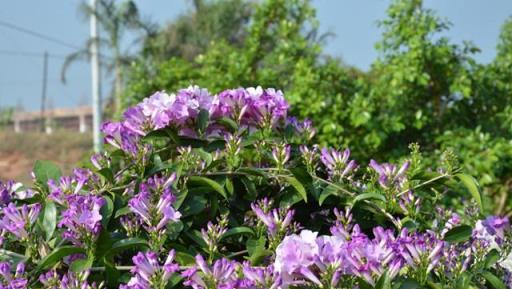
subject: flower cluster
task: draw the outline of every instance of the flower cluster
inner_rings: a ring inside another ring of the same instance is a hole
[[[59,183],[52,179],[48,180],[48,186],[50,191],[49,198],[56,202],[60,204],[65,204],[67,196],[79,194],[80,192],[93,176],[92,172],[90,170],[78,168],[73,169],[73,175],[69,176],[63,176],[59,178]]]
[[[16,266],[14,275],[12,271],[12,266],[7,262],[0,262],[0,289],[28,289],[28,281],[25,275],[25,267],[24,263],[20,263]]]
[[[167,178],[155,176],[148,179],[146,183],[141,184],[139,193],[129,200],[128,205],[130,211],[136,214],[139,221],[150,235],[150,240],[155,249],[159,247],[166,230],[166,226],[171,222],[178,222],[182,214],[176,210],[172,206],[176,199],[172,191],[171,186],[176,177],[174,174]],[[129,225],[135,225],[133,222]],[[127,224],[126,220],[124,223]]]
[[[392,187],[395,187],[399,189],[403,189],[406,181],[406,172],[409,167],[410,163],[409,161],[405,161],[399,169],[398,169],[396,165],[387,163],[380,164],[376,162],[373,158],[370,162],[370,167],[376,171],[378,175],[378,182],[384,189],[388,189]]]
[[[270,209],[269,200],[266,198],[259,203],[255,203],[251,204],[251,208],[261,222],[263,222],[267,228],[270,235],[274,235],[276,234],[290,225],[294,214],[294,210],[288,210]]]
[[[316,132],[310,120],[300,121],[288,115],[288,104],[279,90],[255,88],[225,90],[216,95],[194,85],[173,94],[158,92],[126,111],[121,122],[108,122],[102,127],[110,149],[92,156],[86,168],[74,169],[70,176],[60,176],[59,169],[46,162],[39,163],[33,171],[34,186],[28,189],[15,182],[0,183],[0,254],[4,262],[0,264],[0,289],[100,289],[105,277],[109,288],[140,289],[191,288],[196,289],[295,289],[396,288],[411,285],[418,287],[457,288],[512,285],[512,231],[507,217],[484,217],[486,207],[474,192],[477,184],[457,169],[439,173],[439,168],[427,168],[417,150],[401,164],[379,163],[371,160],[366,168],[360,169],[348,148],[322,148],[312,142]],[[452,197],[463,185],[470,191],[455,201]],[[341,203],[346,207],[342,210],[336,209]]]
[[[87,281],[87,277],[89,276],[89,272],[85,272],[81,274],[78,274],[69,272],[61,276],[57,272],[53,270],[39,276],[39,282],[42,284],[44,289],[99,289],[103,288],[102,284],[98,285],[94,282],[90,284]]]
[[[0,222],[0,228],[5,231],[9,232],[18,239],[26,241],[30,238],[29,233],[30,233],[30,229],[37,219],[39,215],[41,208],[41,204],[35,204],[31,206],[24,204],[19,208],[13,203],[11,203],[2,210],[3,216]]]
[[[233,289],[238,288],[238,283],[239,281],[236,273],[237,263],[223,258],[215,261],[213,265],[209,266],[201,255],[197,255],[195,259],[196,261],[196,265],[182,272],[182,276],[186,278],[183,284],[191,287],[194,289],[205,289],[214,288]]]
[[[320,159],[327,169],[330,177],[338,181],[340,181],[347,177],[357,168],[357,163],[353,160],[349,160],[350,154],[350,150],[346,149],[342,152],[338,151],[334,149],[323,148],[321,151],[321,155]]]
[[[34,195],[34,191],[30,189],[23,188],[23,184],[18,182],[10,181],[4,182],[0,181],[0,206],[4,206],[10,203],[14,199],[22,200],[28,198],[32,197]]]
[[[67,208],[62,213],[62,218],[58,225],[59,228],[64,228],[63,237],[78,246],[91,246],[101,231],[101,224],[102,216],[100,212],[101,207],[105,204],[104,198],[93,195],[71,195],[66,198]]]
[[[124,120],[120,122],[108,122],[103,125],[102,130],[105,135],[106,142],[135,156],[139,150],[138,139],[151,131],[167,127],[171,127],[178,130],[180,135],[196,137],[200,134],[221,136],[227,131],[216,120],[226,117],[237,120],[240,125],[247,127],[263,127],[270,128],[285,120],[287,115],[288,105],[281,91],[272,89],[252,88],[245,89],[241,88],[223,91],[217,95],[211,95],[206,89],[202,89],[196,86],[191,86],[176,93],[178,94],[168,94],[164,92],[158,92],[147,98],[141,103],[128,109],[124,115]],[[208,114],[209,122],[204,131],[198,131],[196,125],[199,116],[203,111]]]
[[[133,258],[133,262],[135,266],[132,272],[134,275],[126,285],[121,285],[119,289],[162,289],[166,288],[166,285],[172,274],[178,271],[179,267],[174,261],[175,255],[175,251],[171,250],[162,266],[159,265],[158,254],[150,251],[145,253],[140,252],[135,256]]]

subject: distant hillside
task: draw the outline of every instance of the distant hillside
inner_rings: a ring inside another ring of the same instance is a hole
[[[75,132],[63,131],[57,131],[50,135],[33,132],[29,133],[15,134],[9,131],[0,131],[0,180],[12,179],[23,182],[28,182],[31,180],[30,173],[36,160],[48,160],[56,163],[62,168],[63,172],[68,173],[76,164],[87,156],[92,148],[91,141],[91,136],[87,133],[83,134]]]

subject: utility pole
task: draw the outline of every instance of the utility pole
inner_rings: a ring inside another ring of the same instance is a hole
[[[45,133],[46,127],[46,122],[47,120],[45,114],[47,98],[46,92],[47,88],[47,83],[48,63],[48,54],[46,50],[44,54],[43,75],[42,91],[41,104],[41,131]]]
[[[96,14],[96,4],[97,0],[90,0],[90,4],[93,11],[90,17],[90,35],[91,39],[90,52],[91,69],[92,87],[92,98],[93,120],[92,130],[93,134],[93,144],[95,152],[100,152],[102,149],[102,141],[100,133],[100,127],[102,116],[102,112],[100,82],[99,50],[98,41],[98,31]]]

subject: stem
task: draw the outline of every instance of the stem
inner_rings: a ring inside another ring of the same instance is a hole
[[[326,184],[330,185],[343,192],[351,196],[353,196],[356,194],[354,193],[349,191],[338,185],[321,178],[317,176],[313,176],[313,174],[311,177],[316,180],[320,181]]]
[[[402,225],[399,220],[397,220],[390,214],[383,209],[376,205],[372,203],[367,200],[363,200],[363,202],[373,207],[379,211],[385,216],[400,230],[402,227]]]
[[[396,195],[398,197],[406,193],[410,190],[413,190],[421,187],[436,181],[443,178],[450,176],[449,174],[445,174],[438,176],[429,180],[424,182],[417,185],[412,188],[405,190],[401,192]]]
[[[246,250],[241,250],[243,251],[235,252],[227,256],[227,258],[231,258],[241,255],[243,255],[249,252]]]

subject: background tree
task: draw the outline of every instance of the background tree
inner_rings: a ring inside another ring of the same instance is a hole
[[[180,15],[177,19],[160,29],[160,31],[146,38],[144,42],[143,54],[148,57],[152,58],[156,61],[161,61],[173,57],[180,57],[192,62],[196,56],[205,52],[208,47],[216,40],[223,39],[236,46],[242,44],[246,35],[246,27],[251,15],[252,8],[252,4],[246,1],[240,0],[210,1],[200,0],[190,1],[194,7],[185,14]]]
[[[181,49],[149,49],[135,62],[130,71],[125,105],[131,105],[158,90],[172,91],[191,84],[207,87],[214,93],[227,87],[254,86],[275,87],[283,90],[292,106],[293,114],[302,118],[311,118],[318,129],[317,140],[322,145],[334,145],[342,148],[349,147],[358,159],[365,163],[371,156],[378,155],[384,159],[397,160],[407,154],[411,143],[418,143],[421,147],[424,165],[435,162],[431,156],[443,153],[447,161],[457,157],[465,171],[475,176],[483,186],[486,198],[493,199],[489,208],[501,214],[512,211],[512,200],[509,196],[512,184],[512,110],[511,106],[512,60],[512,19],[505,23],[500,36],[496,60],[489,64],[478,63],[473,57],[479,50],[469,42],[453,43],[445,35],[451,24],[437,15],[434,10],[425,8],[421,0],[393,0],[379,26],[383,29],[382,38],[376,46],[379,56],[368,72],[363,72],[344,64],[341,60],[321,53],[326,35],[318,36],[318,25],[314,10],[307,0],[268,0],[259,2],[240,1],[235,15],[241,15],[247,4],[254,10],[243,23],[241,28],[205,42],[198,52],[186,53]],[[167,29],[193,22],[194,17],[188,15],[169,25]],[[224,2],[207,1],[194,13],[211,9]],[[174,39],[171,35],[160,30],[155,39]],[[244,35],[240,39],[229,35]],[[216,15],[207,21],[216,21]]]
[[[127,51],[123,51],[123,37],[127,30],[143,32],[148,35],[152,35],[153,27],[149,24],[142,21],[137,8],[133,1],[128,1],[118,2],[114,0],[99,0],[95,12],[87,3],[82,3],[80,9],[87,20],[92,13],[96,16],[101,30],[100,37],[98,40],[101,52],[100,59],[102,66],[106,68],[108,74],[114,73],[114,84],[113,88],[114,102],[114,110],[116,115],[121,111],[122,105],[122,94],[124,75],[123,70],[131,63],[132,55]],[[64,82],[67,69],[74,62],[78,60],[89,60],[90,48],[93,39],[89,39],[84,46],[84,48],[69,55],[64,62],[61,73],[61,77]]]

